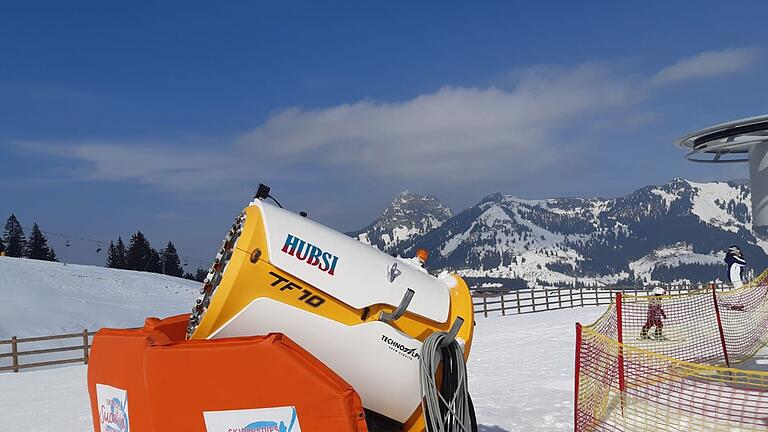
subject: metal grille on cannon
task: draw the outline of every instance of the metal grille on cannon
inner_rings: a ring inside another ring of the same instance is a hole
[[[243,225],[246,217],[244,211],[236,218],[234,223],[224,239],[222,246],[216,256],[200,291],[200,296],[197,298],[188,322],[187,336],[188,340],[194,332],[202,317],[209,305],[211,297],[219,285],[227,265],[233,253],[236,244],[242,232]]]

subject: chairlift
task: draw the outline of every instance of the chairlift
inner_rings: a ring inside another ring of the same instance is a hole
[[[97,248],[95,252],[96,253],[97,253],[101,252],[102,248],[101,247],[100,242],[97,243]]]
[[[66,248],[67,247],[70,247],[71,245],[69,239],[67,239],[65,243]]]

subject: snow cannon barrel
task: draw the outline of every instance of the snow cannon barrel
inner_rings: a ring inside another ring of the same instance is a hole
[[[446,273],[433,277],[413,261],[396,258],[309,219],[257,199],[240,214],[226,238],[206,279],[189,321],[188,336],[191,340],[258,335],[277,332],[287,335],[349,382],[361,396],[365,408],[399,425],[404,431],[422,431],[425,427],[421,412],[420,370],[419,364],[423,342],[434,332],[454,330],[467,359],[470,349],[474,325],[472,300],[467,285],[460,277]]]

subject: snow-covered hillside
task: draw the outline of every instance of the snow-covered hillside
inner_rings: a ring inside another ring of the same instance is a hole
[[[481,432],[553,431],[573,431],[573,410],[574,322],[590,323],[604,311],[604,307],[591,307],[514,316],[482,318],[478,316],[473,346],[468,367],[470,390],[476,409]],[[86,369],[83,365],[42,371],[29,371],[16,374],[0,374],[0,432],[36,431],[41,432],[82,432],[92,429],[86,387]]]
[[[386,243],[386,252],[410,256],[418,246],[433,252],[427,265],[432,271],[453,270],[469,278],[472,284],[493,284],[511,287],[584,284],[591,285],[631,284],[655,281],[669,282],[683,280],[702,282],[724,277],[723,251],[733,244],[740,245],[756,274],[768,265],[768,236],[752,229],[750,194],[748,185],[739,181],[702,183],[675,179],[664,185],[648,186],[618,198],[558,198],[534,200],[499,194],[490,195],[474,206],[444,221],[427,232],[396,243]],[[398,223],[385,212],[372,226],[394,226]],[[410,220],[412,226],[430,226]],[[361,239],[380,247],[366,237]]]
[[[655,282],[653,278],[653,273],[656,268],[661,266],[672,267],[678,267],[682,264],[693,264],[720,265],[725,257],[725,253],[721,252],[710,254],[703,254],[694,252],[692,246],[683,242],[669,246],[665,246],[655,250],[637,260],[630,262],[629,266],[636,279],[646,282]]]
[[[198,282],[151,273],[5,257],[0,257],[0,340],[12,336],[38,336],[81,331],[85,328],[95,330],[102,327],[133,327],[142,325],[146,316],[169,316],[190,310],[200,286]]]

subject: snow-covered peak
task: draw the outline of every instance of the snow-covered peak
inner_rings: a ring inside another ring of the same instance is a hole
[[[373,245],[387,252],[392,253],[396,252],[399,246],[440,226],[454,215],[452,211],[434,196],[417,194],[406,190],[396,195],[388,207],[384,210],[379,218],[366,228],[349,234],[368,244]]]
[[[407,220],[404,203],[420,202],[408,194],[400,194],[379,219],[358,237],[381,248],[400,242],[396,252],[408,254],[415,247],[425,247],[433,253],[426,265],[433,271],[448,270],[458,272],[480,284],[490,283],[501,286],[512,286],[638,283],[647,280],[671,281],[685,279],[700,281],[722,278],[722,250],[733,244],[741,245],[752,268],[759,270],[768,263],[768,239],[752,229],[749,187],[743,182],[697,182],[676,178],[663,185],[650,185],[616,198],[563,198],[529,199],[498,193],[487,196],[474,206],[427,229],[418,229],[399,220]]]

